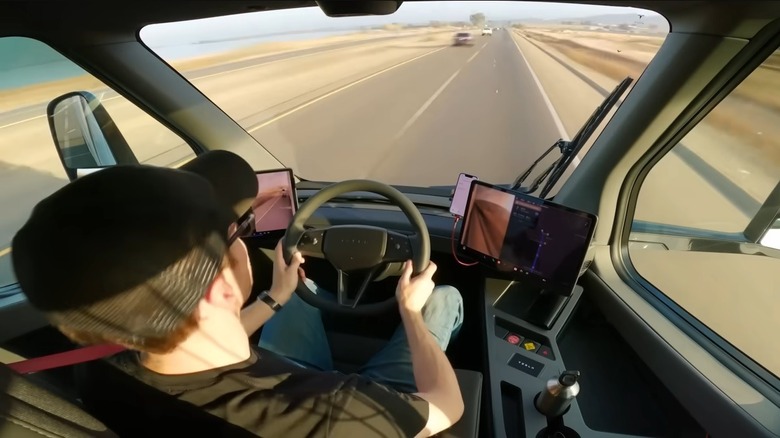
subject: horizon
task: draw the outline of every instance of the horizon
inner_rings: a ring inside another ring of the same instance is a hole
[[[656,12],[632,7],[538,2],[502,1],[407,1],[393,14],[377,16],[339,17],[327,17],[319,7],[310,7],[248,13],[221,17],[217,20],[209,19],[170,23],[151,24],[141,31],[142,40],[151,45],[185,44],[201,40],[204,35],[217,36],[226,39],[238,39],[253,36],[297,33],[317,31],[359,29],[393,24],[420,25],[436,21],[449,23],[458,22],[469,22],[470,14],[483,13],[487,22],[551,20],[580,20],[591,17],[607,15],[642,15],[648,17],[663,17]]]

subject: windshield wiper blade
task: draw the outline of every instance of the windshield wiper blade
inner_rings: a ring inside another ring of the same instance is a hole
[[[582,126],[572,140],[568,141],[560,139],[544,152],[538,159],[534,161],[528,169],[515,180],[511,187],[512,190],[520,190],[526,193],[534,193],[544,182],[544,186],[539,193],[539,198],[544,198],[550,191],[577,154],[609,112],[620,99],[633,81],[629,75],[619,83],[615,88],[594,111]],[[549,153],[553,151],[556,147],[560,149],[561,155],[533,181],[531,185],[521,189],[521,185],[530,174],[537,164],[543,160]]]
[[[525,172],[516,178],[511,187],[512,190],[516,190],[521,189],[522,184],[539,162],[540,162],[551,152],[557,147],[561,149],[561,157],[566,152],[564,152],[572,142],[559,139],[538,158],[537,158]],[[545,178],[551,173],[555,165],[561,158],[559,157],[554,164],[549,167],[543,172],[527,187],[522,189],[523,192],[528,193],[534,192]]]

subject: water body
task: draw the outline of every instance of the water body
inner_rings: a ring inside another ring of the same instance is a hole
[[[0,90],[6,90],[85,75],[86,71],[76,65],[48,46],[36,40],[20,37],[10,37],[0,39],[0,80]],[[352,33],[356,30],[324,30],[326,31],[280,33],[261,35],[234,39],[212,40],[203,40],[185,44],[169,45],[159,44],[150,48],[167,61],[173,61],[225,52],[267,42],[299,41]]]
[[[354,30],[331,30],[327,31],[286,33],[262,35],[242,38],[218,40],[206,40],[193,43],[167,46],[165,45],[160,45],[156,47],[151,47],[159,56],[168,61],[172,61],[215,54],[243,48],[263,43],[274,42],[286,42],[291,41],[314,40],[327,37],[347,34],[356,32]]]

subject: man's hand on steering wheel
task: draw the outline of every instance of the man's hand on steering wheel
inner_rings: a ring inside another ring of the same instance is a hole
[[[296,251],[293,255],[290,264],[286,263],[283,250],[283,241],[280,240],[275,249],[275,257],[273,265],[273,269],[272,286],[268,293],[276,301],[282,305],[288,302],[298,285],[299,278],[304,280],[303,271],[300,265],[305,262],[303,257],[300,252]]]
[[[424,272],[429,265],[430,255],[430,238],[424,218],[412,201],[394,187],[372,180],[348,180],[325,187],[305,202],[296,213],[287,229],[283,240],[284,260],[293,260],[293,254],[299,252],[307,256],[327,260],[336,269],[337,277],[334,300],[313,293],[303,281],[299,282],[296,291],[301,298],[309,304],[322,310],[345,314],[360,315],[378,314],[398,308],[396,294],[380,302],[363,300],[365,292],[373,281],[390,276],[399,274],[401,264],[411,259],[412,273]],[[350,192],[370,192],[382,196],[403,213],[409,227],[400,227],[404,231],[357,224],[338,224],[306,228],[305,224],[320,206],[333,199]]]
[[[403,270],[398,282],[396,293],[400,311],[404,312],[419,313],[427,301],[435,286],[432,277],[438,267],[431,261],[424,271],[412,278],[413,269],[411,260],[404,263]]]

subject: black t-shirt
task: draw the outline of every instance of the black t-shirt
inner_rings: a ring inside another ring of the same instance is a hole
[[[145,383],[182,401],[186,402],[257,435],[265,437],[368,437],[372,436],[393,437],[407,437],[416,435],[426,425],[428,414],[428,402],[414,395],[402,393],[357,375],[347,375],[337,372],[324,372],[302,368],[273,353],[261,349],[253,350],[249,359],[236,364],[207,371],[181,375],[162,375],[149,370],[139,364],[137,353],[127,352],[112,357],[113,364],[128,374]],[[147,402],[136,395],[134,403],[142,405]]]

